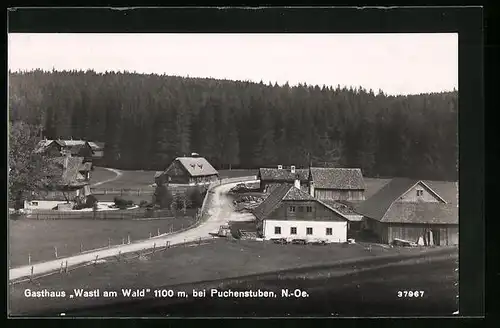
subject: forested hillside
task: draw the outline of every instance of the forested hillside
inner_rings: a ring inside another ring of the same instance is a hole
[[[19,120],[42,126],[40,134],[49,138],[70,138],[106,142],[105,159],[107,165],[124,169],[160,170],[165,168],[176,156],[197,152],[204,156],[218,168],[253,168],[280,164],[287,165],[306,166],[311,162],[317,166],[325,162],[336,162],[338,166],[361,167],[366,176],[403,176],[427,179],[455,180],[457,176],[457,151],[458,99],[456,92],[394,97],[361,89],[334,88],[303,85],[295,87],[257,83],[125,73],[98,73],[91,71],[42,72],[34,71],[9,74],[9,106],[11,121]]]

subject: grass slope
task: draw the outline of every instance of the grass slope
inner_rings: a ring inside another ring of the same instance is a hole
[[[135,220],[92,220],[84,219],[78,220],[74,219],[64,220],[33,220],[29,219],[9,220],[9,253],[10,267],[28,265],[28,254],[31,254],[31,264],[55,259],[54,246],[58,249],[58,257],[64,257],[80,253],[80,244],[83,243],[84,251],[107,246],[109,237],[112,245],[121,244],[123,238],[127,239],[129,233],[132,241],[148,238],[150,232],[155,236],[159,228],[160,233],[167,233],[172,225],[175,231],[194,223],[194,218],[186,217],[184,218],[172,218],[168,219],[139,221]]]
[[[336,265],[340,261],[350,261],[361,258],[376,261],[383,265],[396,259],[401,260],[408,256],[426,257],[434,251],[451,259],[458,253],[456,248],[428,249],[404,249],[373,246],[370,252],[361,245],[332,245],[324,246],[278,245],[266,242],[244,241],[233,242],[224,240],[217,240],[208,244],[195,247],[179,247],[160,252],[147,259],[140,259],[105,264],[78,269],[66,275],[56,275],[42,278],[34,283],[25,283],[11,286],[11,313],[31,313],[62,308],[70,309],[85,306],[96,306],[110,303],[109,299],[100,298],[96,299],[26,299],[22,293],[27,288],[38,290],[46,288],[50,290],[65,290],[68,294],[75,288],[82,288],[118,291],[122,288],[158,288],[186,284],[188,290],[201,281],[212,281],[250,275],[259,275],[282,270],[287,270],[303,266],[303,273],[293,273],[285,277],[292,280],[284,285],[293,288],[298,285],[293,279],[309,279],[308,274],[312,269],[308,266],[321,266],[323,271],[333,272],[339,268],[329,269],[328,265]],[[344,275],[356,269],[357,264],[350,263],[341,268]],[[250,278],[232,282],[237,287],[255,278]],[[265,286],[273,286],[277,278],[271,275],[271,282]],[[327,279],[319,275],[314,279]],[[375,275],[371,278],[379,278],[382,276]],[[393,256],[391,260],[384,257]],[[352,276],[347,282],[352,281]]]

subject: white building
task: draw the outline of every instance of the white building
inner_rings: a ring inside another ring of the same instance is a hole
[[[348,219],[340,212],[328,206],[321,201],[313,197],[305,191],[300,190],[300,183],[298,179],[294,185],[284,184],[276,188],[262,204],[253,211],[258,220],[258,229],[262,234],[264,239],[286,238],[289,239],[304,239],[309,241],[320,240],[327,240],[330,242],[345,242],[347,239],[347,233]]]

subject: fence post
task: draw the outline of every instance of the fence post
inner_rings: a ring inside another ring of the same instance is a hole
[[[100,255],[96,255],[96,256],[94,263],[94,267],[97,263],[98,257]]]
[[[57,247],[55,245],[54,248],[55,258],[59,258],[58,257]]]
[[[65,266],[65,273],[69,272],[68,271],[68,262],[66,259]]]
[[[111,240],[109,236],[108,239],[108,247],[111,247]]]
[[[63,271],[63,262],[61,262],[60,271],[61,274]]]
[[[122,245],[126,244],[125,243],[125,239],[126,238],[122,237]]]
[[[83,253],[83,243],[81,243],[80,246],[80,253]]]
[[[29,252],[28,257],[28,265],[31,265],[31,255]]]
[[[34,280],[33,279],[33,276],[34,268],[32,265],[30,275],[30,281]]]
[[[130,234],[128,234],[128,238],[127,242],[129,245],[131,241],[130,238]]]
[[[158,227],[157,232],[157,236],[161,235],[160,234],[160,230]]]
[[[156,243],[154,243],[153,248],[152,254],[153,253],[154,254],[155,253]]]

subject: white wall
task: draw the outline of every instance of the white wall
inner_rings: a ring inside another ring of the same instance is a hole
[[[264,220],[263,227],[264,239],[268,240],[274,238],[281,238],[314,239],[318,238],[323,239],[327,239],[332,242],[345,242],[347,239],[347,221],[309,221],[287,220]],[[306,227],[313,227],[313,235],[306,235]],[[291,235],[291,227],[297,227],[297,235]],[[281,227],[281,234],[275,234],[275,227],[277,226]],[[332,235],[326,235],[326,228],[332,228]]]
[[[37,209],[48,210],[52,209],[58,205],[59,204],[63,204],[67,202],[65,201],[57,201],[37,200],[34,200],[30,201],[25,201],[24,204],[24,209],[28,209],[33,210]],[[39,205],[34,205],[34,203],[36,203]]]

